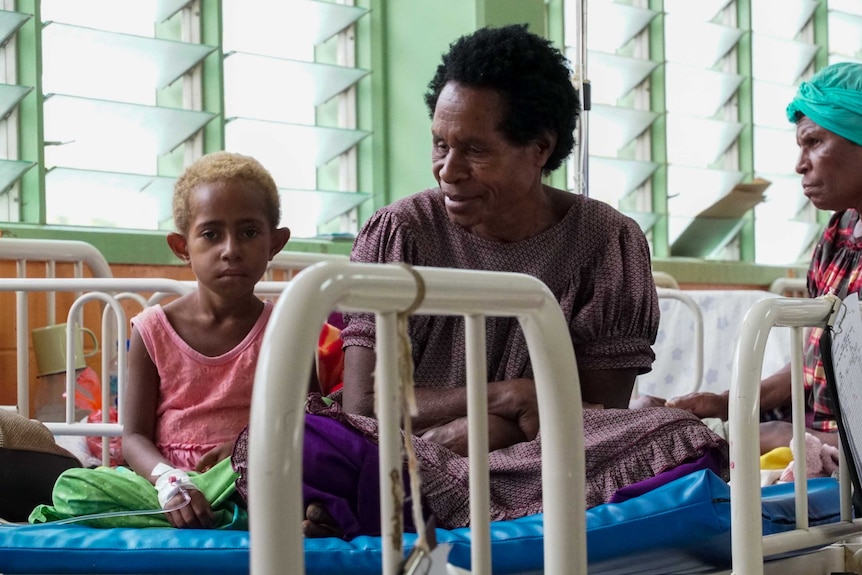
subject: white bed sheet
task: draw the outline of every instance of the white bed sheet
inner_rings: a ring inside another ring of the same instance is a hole
[[[695,383],[695,317],[691,310],[678,300],[660,299],[661,320],[654,349],[656,356],[652,371],[638,377],[638,392],[667,399],[695,391],[723,392],[729,389],[733,367],[733,355],[743,318],[754,303],[766,298],[779,297],[773,292],[755,290],[685,290],[684,293],[692,298],[702,310],[704,326],[703,377],[699,384]],[[775,328],[769,335],[763,363],[763,376],[771,375],[790,361],[790,334],[787,329]]]

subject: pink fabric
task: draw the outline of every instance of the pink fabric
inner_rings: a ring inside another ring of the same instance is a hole
[[[805,438],[806,462],[806,477],[830,477],[839,469],[839,449],[823,442],[817,437],[806,431]],[[796,454],[792,440],[789,446],[794,456],[794,460],[790,462],[780,476],[779,481],[784,482],[795,481],[795,470]]]
[[[243,341],[228,353],[215,357],[207,357],[194,350],[181,338],[170,324],[161,306],[152,306],[131,320],[141,335],[145,346],[158,371],[161,382],[156,414],[157,422],[155,433],[156,446],[175,467],[192,470],[201,456],[214,447],[229,440],[234,440],[248,423],[255,369],[265,328],[273,308],[271,302],[267,302],[258,320]]]

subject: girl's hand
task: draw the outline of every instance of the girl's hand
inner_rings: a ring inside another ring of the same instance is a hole
[[[212,449],[201,457],[194,470],[200,472],[205,472],[224,459],[228,458],[232,455],[236,441],[237,440],[226,442]]]
[[[207,529],[215,526],[215,517],[209,503],[202,492],[195,490],[189,490],[185,493],[191,498],[187,504],[176,510],[165,513],[169,522],[176,528]],[[166,507],[171,508],[181,504],[185,501],[185,497],[183,493],[179,493],[168,501]]]

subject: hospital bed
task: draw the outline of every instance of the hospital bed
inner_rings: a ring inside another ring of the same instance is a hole
[[[636,377],[633,398],[642,393],[666,398],[675,395],[680,395],[701,390],[704,372],[704,316],[700,306],[692,295],[678,286],[672,277],[664,273],[664,278],[656,275],[660,272],[653,272],[660,305],[659,337],[653,347],[657,360],[650,373]],[[684,354],[680,354],[669,342],[670,338],[664,335],[674,333],[685,341]],[[668,388],[656,382],[666,382],[670,379],[674,381],[673,392],[669,392]],[[682,316],[669,314],[670,309]]]
[[[546,506],[546,514],[490,524],[478,513],[471,529],[437,530],[437,542],[451,544],[450,568],[481,573],[586,573],[668,573],[805,574],[818,575],[846,570],[857,544],[847,539],[862,532],[862,526],[852,520],[847,476],[844,489],[829,477],[760,489],[755,418],[765,334],[774,328],[791,331],[794,349],[801,349],[801,326],[824,324],[832,308],[828,301],[770,298],[754,305],[741,326],[731,386],[732,487],[706,470],[690,474],[637,497],[584,510],[580,424],[578,390],[555,387],[555,373],[575,370],[575,357],[567,345],[559,309],[537,281],[518,275],[414,268],[424,279],[425,295],[416,313],[465,314],[468,331],[468,357],[482,357],[482,315],[518,316],[524,326],[535,367],[546,450],[563,466],[546,468],[545,498],[561,504]],[[291,572],[330,573],[389,573],[415,541],[415,534],[388,533],[389,537],[302,540],[299,533],[301,409],[307,375],[287,367],[316,343],[317,331],[311,328],[333,309],[377,311],[382,362],[379,377],[390,377],[397,312],[411,306],[417,294],[417,280],[404,267],[330,262],[310,267],[291,281],[277,304],[265,336],[252,406],[250,532],[155,529],[95,529],[71,526],[0,526],[0,573],[248,573],[283,572],[288,564]],[[480,500],[472,508],[482,509],[482,468],[471,474]],[[481,363],[472,369],[472,381],[482,381]],[[398,466],[391,453],[381,459]],[[479,442],[483,434],[474,432],[470,437]],[[382,420],[396,420],[391,411]]]
[[[69,240],[0,238],[0,266],[6,266],[0,274],[9,276],[1,279],[0,296],[14,293],[15,311],[14,319],[15,363],[14,375],[16,380],[15,403],[0,407],[30,416],[34,412],[31,390],[31,366],[29,339],[32,328],[64,322],[95,326],[101,313],[101,330],[96,333],[101,344],[99,373],[102,380],[102,406],[110,403],[110,361],[116,356],[118,388],[121,394],[125,379],[126,347],[118,343],[127,341],[128,319],[143,308],[192,291],[196,287],[194,282],[156,278],[148,279],[114,278],[107,260],[91,243]],[[61,444],[89,465],[92,458],[84,443],[84,436],[104,437],[102,463],[109,463],[109,438],[122,435],[122,401],[117,400],[117,421],[108,421],[108,410],[103,410],[104,421],[99,424],[79,421],[75,403],[74,370],[66,367],[66,396],[63,421],[45,421]],[[268,266],[264,280],[258,286],[258,294],[275,300],[287,282],[299,271],[319,261],[347,261],[347,256],[284,251],[276,255]],[[37,380],[36,387],[46,384]]]
[[[728,390],[733,375],[732,350],[736,344],[742,322],[751,307],[761,300],[780,297],[777,293],[764,290],[684,290],[678,291],[658,288],[661,317],[654,349],[656,356],[651,371],[638,377],[638,390],[644,394],[664,398],[672,398],[695,391],[719,393]],[[770,375],[786,365],[790,359],[790,343],[788,330],[772,330],[769,334],[763,358],[763,376]],[[662,294],[680,294],[686,299],[685,303]],[[698,373],[695,362],[698,357],[702,367]]]
[[[268,265],[263,281],[288,281],[294,277],[298,272],[308,267],[317,263],[329,261],[338,262],[345,262],[349,260],[348,255],[290,251],[282,251],[275,255]]]
[[[32,274],[34,268],[37,264],[42,267],[41,276],[48,278],[57,278],[58,264],[71,266],[71,277],[82,278],[87,271],[91,277],[112,278],[109,265],[101,253],[93,246],[85,242],[32,239],[0,238],[0,262],[5,262],[10,268],[14,266],[15,278],[26,278]],[[30,415],[29,370],[29,355],[20,352],[29,348],[29,338],[30,314],[25,292],[21,291],[15,295],[15,341],[18,352],[16,356],[16,404],[2,407]],[[49,291],[45,293],[44,305],[46,325],[56,323],[56,293]],[[5,272],[11,276],[11,269]]]
[[[677,280],[670,274],[666,272],[657,271],[653,270],[652,274],[654,282],[657,288],[666,288],[679,290],[680,286]]]
[[[93,278],[24,278],[0,278],[0,292],[16,292],[19,304],[16,315],[16,331],[19,335],[17,362],[19,368],[16,411],[23,414],[29,413],[29,348],[27,341],[31,327],[27,305],[27,294],[55,294],[67,292],[77,294],[64,319],[69,325],[81,325],[85,306],[96,302],[101,309],[101,341],[126,341],[128,318],[122,303],[124,299],[133,298],[145,305],[150,294],[158,293],[180,295],[191,292],[192,288],[180,281],[168,279],[130,279],[105,277]],[[87,454],[85,445],[66,439],[72,437],[82,438],[92,436],[104,438],[102,460],[105,465],[110,459],[109,438],[122,436],[124,382],[126,381],[126,346],[117,346],[118,383],[117,421],[109,421],[109,410],[102,409],[102,422],[83,422],[79,420],[75,402],[77,388],[76,383],[75,354],[67,354],[65,380],[65,416],[63,421],[47,421],[43,423],[58,439],[59,443],[84,461]],[[110,405],[110,383],[108,379],[109,354],[102,352],[101,405]],[[66,330],[66,349],[74,349],[74,331]],[[24,344],[20,342],[22,333]]]
[[[251,566],[255,573],[273,573],[289,562],[302,568],[303,544],[298,523],[284,527],[282,517],[301,517],[300,470],[300,459],[302,419],[293,407],[302,401],[304,374],[299,373],[289,387],[277,377],[301,360],[302,351],[291,357],[290,350],[307,349],[313,342],[313,330],[303,335],[298,326],[313,324],[333,307],[376,312],[379,332],[377,374],[379,389],[388,390],[387,383],[396,379],[397,343],[393,328],[397,311],[410,306],[417,288],[412,277],[399,267],[344,264],[316,266],[289,288],[284,301],[302,300],[308,305],[279,305],[267,332],[268,344],[258,366],[252,415],[250,465],[250,511],[252,535]],[[547,500],[572,504],[546,506],[543,527],[544,564],[531,567],[549,573],[584,573],[587,556],[579,498],[582,494],[582,459],[562,448],[582,449],[579,409],[553,408],[553,404],[578,405],[579,394],[560,395],[565,391],[552,383],[576,365],[566,337],[567,328],[551,295],[537,281],[521,276],[453,270],[421,269],[425,284],[424,299],[415,312],[434,314],[463,314],[467,327],[468,389],[484,386],[483,362],[469,366],[470,358],[483,358],[483,315],[515,315],[524,328],[535,371],[544,446],[555,457],[543,459],[543,484]],[[798,515],[787,532],[788,515],[776,521],[760,498],[758,422],[759,386],[766,336],[775,326],[791,330],[797,441],[796,451],[803,454],[804,425],[801,371],[802,328],[826,323],[834,303],[827,300],[800,301],[782,298],[759,301],[746,317],[735,352],[730,406],[732,431],[730,512],[733,570],[737,573],[763,573],[765,557],[776,558],[822,547],[862,531],[862,524],[852,521],[846,465],[839,497],[838,517],[830,517],[829,502],[820,500],[821,493],[809,494],[809,481],[793,483],[793,498]],[[473,469],[472,500],[470,563],[476,573],[491,572],[491,536],[483,515],[488,503],[480,497],[487,489],[485,468]],[[384,573],[397,573],[402,551],[401,534],[386,533],[384,526],[382,564]],[[471,453],[481,449],[484,436],[483,404],[470,409]],[[381,477],[394,465],[400,469],[399,445],[381,444]],[[397,417],[383,401],[380,414],[382,438],[388,422],[394,428]],[[292,443],[279,442],[278,430],[291,430]],[[390,502],[381,515],[388,518],[400,502]],[[383,502],[392,491],[392,485],[380,485]],[[783,495],[768,489],[767,496],[787,500],[787,485]],[[387,393],[391,409],[397,410],[397,394]],[[571,425],[557,427],[554,416],[566,417]],[[665,529],[674,520],[667,515],[660,520]],[[627,572],[638,573],[636,557]],[[810,564],[801,572],[812,573]]]

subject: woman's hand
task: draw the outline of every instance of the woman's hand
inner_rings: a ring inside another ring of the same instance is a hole
[[[203,472],[207,471],[219,462],[231,456],[233,452],[236,440],[232,440],[221,444],[212,449],[201,457],[196,466],[194,471]]]
[[[539,429],[539,419],[537,398],[533,380],[523,378],[494,382],[488,385],[488,404],[489,414],[498,416],[516,424],[524,436],[526,440],[531,441],[537,436]]]
[[[718,394],[709,392],[695,392],[679,397],[667,400],[664,404],[668,407],[686,410],[701,418],[714,417],[727,421],[728,415],[729,397],[727,393]]]
[[[422,434],[422,439],[440,444],[461,456],[468,456],[468,427],[467,418],[459,418],[448,423],[431,429]],[[524,434],[516,423],[506,419],[489,413],[488,418],[489,444],[489,452],[510,446],[527,440]]]

